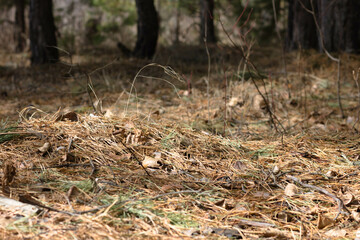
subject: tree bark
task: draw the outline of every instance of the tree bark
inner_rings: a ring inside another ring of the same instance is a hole
[[[316,26],[314,20],[313,15],[305,10],[304,8],[311,10],[310,0],[301,0],[304,6],[300,5],[299,0],[289,0],[288,21],[288,25],[286,43],[286,50],[292,50],[301,48],[304,49],[311,49],[309,48],[318,49],[319,47],[319,43]],[[314,2],[315,14],[317,14],[317,5],[315,0]]]
[[[30,46],[32,54],[31,59],[32,64],[56,63],[59,59],[59,53],[57,47],[57,42],[55,34],[56,30],[52,10],[52,0],[30,0]]]
[[[173,44],[175,45],[179,45],[180,41],[179,38],[180,40],[180,15],[181,17],[180,11],[181,13],[180,6],[180,0],[179,1],[176,8],[176,14],[175,16],[176,20],[174,38]]]
[[[207,42],[214,43],[216,42],[213,17],[214,4],[214,0],[200,0],[200,20],[201,18],[200,27],[200,37],[201,37],[200,41],[203,42],[205,38]]]
[[[26,45],[25,20],[24,12],[25,8],[25,0],[15,0],[15,36],[16,46],[15,51],[17,52],[21,52],[25,49]]]
[[[137,24],[137,40],[135,48],[132,54],[136,57],[143,58],[150,58],[154,55],[156,48],[158,37],[159,28],[159,24],[158,15],[155,8],[153,0],[136,0],[136,4],[138,17]]]
[[[358,12],[360,12],[360,1],[355,0],[289,0],[288,27],[286,46],[288,50],[296,49],[301,47],[302,49],[314,48],[322,50],[322,41],[326,50],[330,52],[338,51],[353,52],[359,52],[360,48],[360,33]],[[314,4],[314,12],[320,29],[317,29],[312,14],[305,9],[312,11],[311,2]],[[317,32],[321,30],[321,34]]]
[[[359,24],[359,17],[360,5],[359,1],[353,0],[343,0],[339,1],[329,0],[321,0],[319,9],[320,23],[321,28],[323,36],[324,46],[328,51],[335,51],[358,52],[359,50],[360,35]]]

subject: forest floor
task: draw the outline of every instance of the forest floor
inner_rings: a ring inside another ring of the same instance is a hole
[[[322,54],[311,52],[294,52],[286,56],[286,72],[282,64],[281,53],[271,49],[255,50],[251,57],[262,75],[251,82],[250,76],[257,74],[246,70],[238,54],[230,48],[220,49],[212,48],[210,68],[205,50],[194,47],[160,49],[153,61],[119,58],[113,49],[93,49],[71,57],[64,55],[60,64],[29,68],[26,54],[0,54],[0,174],[2,181],[2,193],[0,199],[1,238],[6,239],[223,239],[231,238],[240,239],[354,239],[357,234],[360,239],[360,185],[359,90],[355,73],[360,66],[360,56],[341,54],[341,100],[344,117],[339,106],[337,90],[337,65]],[[10,205],[8,198],[31,205],[31,209]],[[210,80],[207,86],[209,68]],[[273,114],[269,115],[268,106]]]

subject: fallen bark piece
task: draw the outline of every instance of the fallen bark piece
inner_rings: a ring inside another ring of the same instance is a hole
[[[26,215],[32,215],[37,213],[40,209],[35,206],[17,201],[17,200],[12,199],[1,196],[0,197],[0,206],[5,208],[7,210],[14,211],[18,211]]]

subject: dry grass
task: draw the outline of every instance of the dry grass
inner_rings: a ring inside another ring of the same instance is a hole
[[[261,90],[266,92],[273,110],[288,132],[282,135],[270,128],[268,115],[263,109],[263,104],[251,83],[236,80],[236,65],[228,64],[228,104],[225,109],[222,66],[218,60],[212,67],[212,89],[209,110],[202,77],[206,74],[206,66],[176,64],[159,59],[162,63],[171,65],[178,71],[170,73],[161,67],[151,67],[140,74],[153,78],[142,77],[136,80],[134,91],[130,93],[131,82],[137,71],[148,62],[122,60],[91,75],[97,94],[102,101],[105,115],[93,115],[88,95],[81,87],[85,80],[79,75],[62,82],[44,82],[44,86],[34,90],[38,96],[31,94],[20,99],[15,91],[20,88],[7,89],[9,96],[0,100],[11,107],[2,109],[2,115],[11,115],[22,109],[19,122],[2,121],[0,153],[4,194],[16,199],[32,199],[47,207],[40,215],[24,216],[2,209],[0,213],[1,237],[9,239],[29,238],[34,239],[50,238],[55,239],[185,239],[196,238],[211,239],[244,238],[299,239],[342,238],[353,239],[358,229],[359,188],[358,173],[359,155],[358,124],[353,128],[357,114],[357,91],[351,78],[351,69],[356,69],[359,62],[356,57],[348,56],[348,65],[344,67],[344,103],[349,119],[341,120],[336,104],[334,68],[322,56],[313,54],[309,56],[288,56],[293,60],[289,67],[294,99],[287,99],[285,80],[280,73],[276,73],[274,61],[266,62],[262,57],[264,71],[273,73]],[[23,89],[36,79],[24,68],[25,82],[19,82]],[[340,210],[333,196],[320,193],[316,187],[320,188],[342,200],[346,206]],[[17,171],[11,182],[5,166],[13,166]],[[186,93],[186,81],[192,73],[192,94]],[[147,158],[154,166],[144,169],[138,164]],[[76,110],[76,116],[61,117],[62,113]],[[2,81],[9,81],[15,70],[10,70],[10,74],[3,76]],[[305,186],[292,181],[291,176],[300,179]],[[87,73],[99,67],[89,65]],[[66,109],[57,112],[58,106]],[[43,146],[49,142],[49,149]],[[51,75],[53,68],[46,73]],[[296,184],[293,190],[290,184]]]

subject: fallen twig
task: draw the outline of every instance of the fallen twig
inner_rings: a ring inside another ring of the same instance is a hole
[[[301,186],[315,190],[325,195],[330,197],[337,202],[338,206],[338,213],[334,219],[335,221],[340,214],[341,213],[347,215],[348,215],[351,213],[349,209],[345,206],[342,200],[335,195],[324,189],[317,186],[312,185],[301,182],[302,181],[295,177],[290,175],[286,175],[287,178],[301,185]],[[343,210],[344,208],[345,212],[341,210]]]

